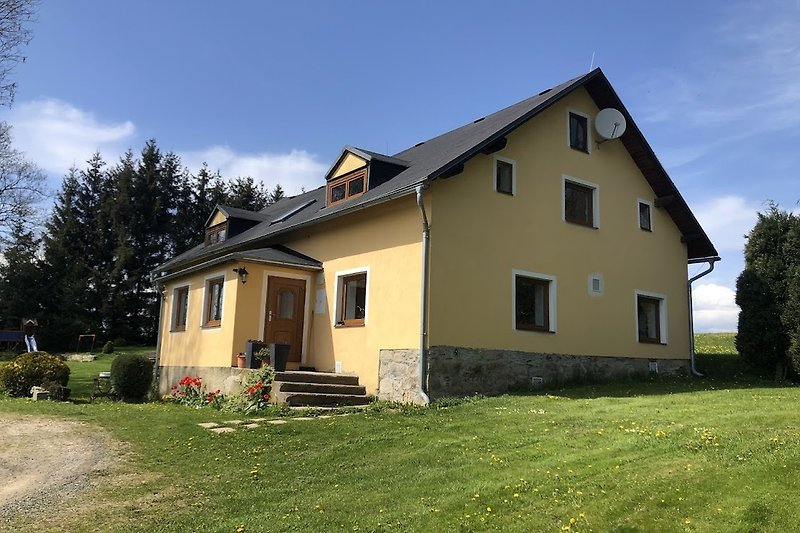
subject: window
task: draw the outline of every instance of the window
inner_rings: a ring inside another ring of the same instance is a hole
[[[639,342],[645,343],[666,344],[666,332],[667,328],[666,319],[666,296],[637,291],[636,296],[637,326],[637,337]]]
[[[189,287],[187,286],[175,288],[173,295],[173,324],[172,331],[185,331],[187,322],[188,306],[188,299]]]
[[[565,221],[586,226],[595,228],[599,227],[599,189],[597,185],[593,183],[575,178],[569,177],[563,177],[563,217]]]
[[[589,138],[588,117],[574,112],[569,112],[568,126],[569,128],[569,146],[574,149],[589,153]]]
[[[337,274],[338,284],[337,283],[338,294],[335,326],[364,326],[367,314],[367,272],[361,271]]]
[[[639,227],[643,230],[652,231],[651,208],[650,203],[639,199],[638,204],[638,215]]]
[[[366,191],[367,167],[354,171],[333,180],[328,185],[328,206],[362,194]]]
[[[495,157],[494,176],[493,182],[495,191],[511,195],[515,195],[515,163],[513,160],[497,157]]]
[[[512,300],[513,308],[513,328],[519,330],[555,332],[555,277],[551,276],[514,270],[513,275],[513,296]]]
[[[590,273],[588,279],[588,291],[589,295],[595,297],[602,296],[604,292],[604,281],[602,273]]]
[[[206,300],[203,324],[208,327],[220,326],[222,315],[223,295],[224,277],[209,279],[206,284]]]
[[[224,242],[226,237],[227,222],[223,222],[223,223],[210,227],[206,229],[205,245],[207,246],[219,243]]]

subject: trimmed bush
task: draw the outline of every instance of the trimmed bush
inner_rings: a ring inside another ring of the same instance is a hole
[[[105,354],[109,354],[114,353],[115,346],[113,341],[108,341],[103,345],[102,349],[102,353]]]
[[[147,357],[141,355],[129,354],[121,354],[113,360],[111,367],[111,381],[114,388],[123,400],[127,402],[138,402],[143,400],[149,391],[153,376],[153,365]]]
[[[0,386],[8,391],[9,395],[16,397],[22,397],[29,396],[31,387],[41,385],[46,382],[55,383],[65,387],[69,381],[70,369],[60,358],[44,352],[33,352],[21,354],[8,363],[0,367]]]

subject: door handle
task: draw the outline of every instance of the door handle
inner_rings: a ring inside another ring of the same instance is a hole
[[[269,310],[268,315],[268,321],[271,322],[273,317],[273,311],[271,310]]]

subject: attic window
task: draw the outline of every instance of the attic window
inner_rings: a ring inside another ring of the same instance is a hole
[[[569,112],[569,144],[571,148],[587,153],[589,152],[588,129],[588,117],[584,115],[573,112]]]
[[[208,246],[220,243],[225,241],[227,230],[227,221],[210,227],[206,229],[205,242],[205,246]]]
[[[366,189],[367,173],[367,168],[364,167],[333,180],[328,185],[328,205],[332,205],[360,195],[364,193]]]

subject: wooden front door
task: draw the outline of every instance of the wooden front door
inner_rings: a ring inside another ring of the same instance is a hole
[[[306,282],[302,280],[272,276],[268,276],[268,291],[266,307],[265,343],[290,344],[289,362],[301,362],[305,303],[305,292]]]

